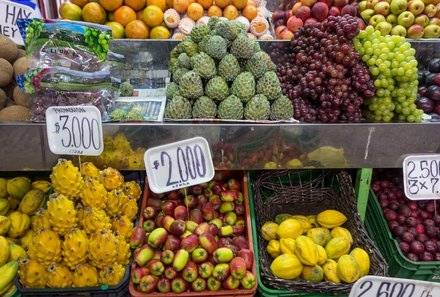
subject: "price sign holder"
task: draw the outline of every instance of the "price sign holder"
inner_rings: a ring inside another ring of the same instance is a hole
[[[403,297],[436,297],[440,296],[440,283],[431,282],[407,279],[373,276],[368,275],[363,277],[356,282],[351,289],[349,297],[392,297],[396,296]]]
[[[99,156],[103,150],[103,138],[101,114],[99,110],[94,106],[59,106],[55,107],[49,107],[46,111],[46,125],[49,147],[52,153],[60,155],[78,155]]]
[[[202,183],[212,180],[215,173],[209,145],[206,139],[202,137],[193,138],[164,145],[151,148],[145,152],[144,159],[149,185],[151,190],[156,193],[161,193]]]
[[[403,161],[404,189],[406,197],[412,200],[419,200],[440,199],[440,154],[425,154],[421,155],[411,155],[406,157]]]

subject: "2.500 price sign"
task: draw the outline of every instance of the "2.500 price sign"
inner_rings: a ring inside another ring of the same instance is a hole
[[[61,106],[59,107],[49,107],[46,111],[46,124],[49,147],[54,154],[67,155],[84,155],[97,156],[101,154],[103,150],[103,139],[101,115],[99,110],[94,106]]]
[[[214,176],[214,169],[208,142],[202,136],[193,138],[160,146],[148,149],[145,153],[144,159],[149,185],[151,190],[156,193],[161,193],[210,181]]]
[[[406,196],[410,199],[416,200],[439,199],[440,197],[440,154],[434,155],[412,155],[405,158],[403,162],[404,186]]]

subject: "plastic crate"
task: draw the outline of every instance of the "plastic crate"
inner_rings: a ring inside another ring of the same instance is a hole
[[[169,293],[159,293],[161,292],[146,293],[136,290],[135,285],[129,280],[129,289],[131,296],[138,297],[148,297],[152,296],[169,297],[185,297],[210,296],[249,297],[254,296],[257,290],[257,286],[259,285],[259,281],[257,278],[257,284],[251,289],[222,290],[216,291],[211,291],[207,290],[199,292],[195,292]],[[256,269],[257,265],[255,262],[255,254],[253,238],[251,227],[251,211],[249,203],[248,184],[248,179],[245,173],[241,171],[224,171],[220,173],[222,180],[230,178],[235,178],[242,181],[242,191],[244,199],[244,203],[246,214],[246,236],[249,242],[249,249],[254,253],[254,263],[252,269],[253,274],[257,275]],[[148,198],[143,201],[142,212],[145,207]],[[143,219],[142,215],[139,221],[139,226],[143,225]],[[145,190],[145,194],[147,197],[149,189],[147,184]]]
[[[409,260],[401,251],[388,226],[377,198],[372,190],[370,188],[365,224],[371,236],[387,261],[389,265],[389,275],[395,277],[436,282],[440,282],[440,261],[424,262],[417,262]]]

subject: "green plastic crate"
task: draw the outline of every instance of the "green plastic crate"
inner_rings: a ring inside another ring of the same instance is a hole
[[[440,261],[424,262],[417,262],[407,259],[399,248],[398,243],[394,238],[388,226],[377,198],[372,190],[370,190],[366,215],[365,224],[370,235],[373,239],[380,250],[382,254],[389,264],[389,268],[388,272],[390,276],[402,278],[419,280],[436,282],[440,282]]]

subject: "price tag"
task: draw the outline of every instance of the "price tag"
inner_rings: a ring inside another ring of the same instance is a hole
[[[28,6],[13,2],[5,0],[0,0],[0,32],[3,36],[8,37],[17,44],[24,45],[24,43],[19,31],[17,24],[17,20],[20,18],[33,18],[37,16],[35,10]]]
[[[410,199],[417,200],[440,199],[440,154],[433,154],[431,155],[412,155],[405,158],[403,162],[404,185],[405,195]]]
[[[374,276],[365,276],[358,280],[351,289],[349,297],[436,297],[440,296],[440,284],[438,283],[408,279],[393,278]]]
[[[151,190],[156,193],[161,193],[177,189],[210,181],[214,176],[214,168],[209,145],[206,139],[201,137],[193,138],[156,147],[148,149],[145,153],[144,159],[149,185]]]
[[[94,106],[59,106],[57,107],[49,107],[46,111],[46,124],[49,147],[54,154],[65,155],[82,155],[97,156],[101,154],[103,150],[103,139],[101,115],[99,110]]]

